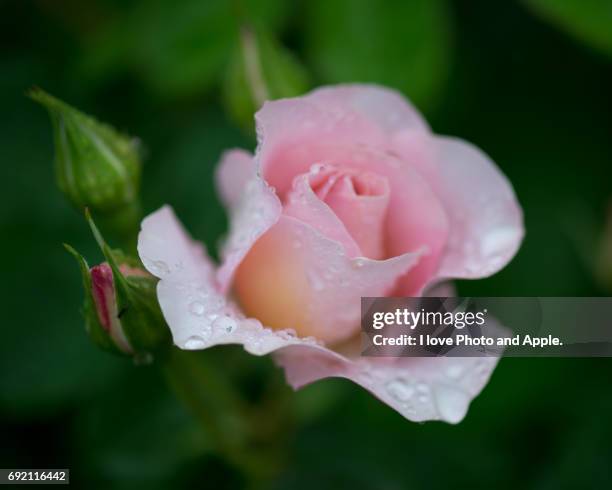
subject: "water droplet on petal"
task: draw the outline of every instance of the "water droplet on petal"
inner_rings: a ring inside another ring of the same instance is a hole
[[[205,306],[202,302],[198,301],[195,301],[191,303],[189,307],[189,311],[193,314],[197,316],[200,316],[204,314],[205,310]]]
[[[159,260],[155,261],[153,261],[150,263],[155,275],[166,275],[170,273],[170,269],[166,262]]]
[[[397,379],[389,382],[386,386],[387,390],[392,397],[401,402],[406,402],[413,396],[414,392],[414,388],[409,384],[406,381]]]
[[[256,331],[262,329],[262,325],[260,321],[254,318],[248,318],[244,320],[243,320],[242,324],[243,328]]]
[[[320,164],[315,164],[311,166],[310,173],[314,175],[315,175],[321,172],[322,169],[323,171],[324,165],[319,163]]]
[[[462,420],[466,413],[469,405],[469,398],[464,392],[447,386],[439,386],[435,392],[438,409],[441,417],[445,420],[451,423],[456,423]]]
[[[237,328],[237,323],[235,319],[229,316],[223,315],[214,321],[212,325],[215,331],[216,332],[226,334],[233,333]]]
[[[352,262],[353,267],[356,268],[361,268],[365,265],[365,261],[359,257]]]
[[[184,349],[189,350],[195,350],[202,349],[206,347],[206,342],[201,337],[197,336],[190,336],[185,342],[183,346]]]

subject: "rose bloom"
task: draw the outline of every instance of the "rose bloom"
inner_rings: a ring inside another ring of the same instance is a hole
[[[462,140],[434,135],[418,111],[397,92],[373,85],[345,85],[320,88],[302,97],[266,102],[256,116],[258,143],[255,155],[241,149],[229,150],[222,157],[216,174],[219,193],[228,210],[231,224],[217,268],[200,245],[191,239],[167,205],[144,219],[137,249],[146,269],[159,278],[158,299],[177,346],[184,349],[202,349],[221,344],[240,344],[252,355],[272,354],[294,389],[325,377],[345,377],[359,384],[407,418],[416,421],[439,419],[454,423],[464,418],[470,401],[482,390],[495,366],[497,358],[379,358],[360,356],[360,297],[449,295],[448,279],[486,277],[500,270],[515,255],[523,236],[522,212],[509,181],[483,152]]]

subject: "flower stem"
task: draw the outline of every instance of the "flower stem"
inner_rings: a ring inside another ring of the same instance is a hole
[[[259,488],[278,472],[278,462],[275,451],[270,451],[274,441],[266,441],[265,448],[259,446],[261,434],[257,429],[259,422],[252,417],[256,414],[235,391],[231,382],[222,372],[211,365],[204,354],[185,351],[173,347],[163,364],[163,372],[170,386],[179,398],[200,422],[211,438],[220,454],[232,465],[242,472],[252,488]]]

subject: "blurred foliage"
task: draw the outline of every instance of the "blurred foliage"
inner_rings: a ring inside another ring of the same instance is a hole
[[[291,53],[280,45],[268,34],[245,27],[241,28],[240,41],[236,47],[228,68],[223,94],[229,113],[239,125],[246,129],[248,133],[253,134],[254,128],[253,118],[254,114],[264,101],[301,95],[309,89],[308,74]]]
[[[612,3],[608,0],[523,0],[533,11],[566,31],[578,39],[608,55],[612,55]]]
[[[409,95],[418,106],[423,107],[433,104],[439,95],[448,74],[451,45],[450,21],[447,3],[442,0],[398,0],[379,2],[344,0],[329,1],[323,0],[312,0],[305,3],[306,20],[303,25],[305,36],[305,45],[309,61],[320,76],[328,83],[349,82],[374,82],[393,87]]]
[[[161,97],[167,98],[197,94],[213,85],[218,79],[233,48],[240,24],[244,19],[263,29],[274,31],[282,25],[287,5],[283,0],[244,0],[237,2],[222,0],[140,0],[111,6],[106,2],[96,2],[100,8],[105,7],[104,13],[108,20],[97,27],[93,34],[88,34],[87,44],[81,54],[77,74],[95,80],[122,69],[130,70]]]
[[[306,67],[313,86],[338,81],[373,81],[398,87],[424,110],[435,131],[467,138],[490,154],[512,181],[525,212],[527,235],[520,253],[504,271],[486,280],[460,283],[460,293],[478,295],[605,295],[587,259],[594,256],[605,213],[612,191],[612,92],[612,64],[533,15],[518,2],[463,1],[359,2],[261,2],[101,0],[5,0],[0,5],[0,180],[3,184],[0,229],[4,262],[2,340],[0,344],[0,459],[4,467],[70,467],[74,485],[94,488],[243,487],[234,470],[209,452],[211,443],[184,407],[166,389],[155,367],[139,367],[96,350],[84,334],[77,306],[82,298],[79,274],[60,243],[69,242],[93,262],[103,260],[80,216],[72,210],[53,185],[52,138],[46,114],[22,94],[35,84],[123,131],[140,135],[148,154],[143,167],[143,206],[148,213],[166,202],[172,205],[193,235],[204,242],[213,255],[228,224],[213,187],[213,171],[221,151],[234,146],[252,148],[254,144],[228,118],[223,109],[222,89],[243,21],[255,26]],[[504,359],[460,426],[409,423],[364,391],[343,380],[326,380],[292,394],[287,386],[281,390],[295,407],[295,425],[275,488],[432,489],[453,487],[537,488],[606,488],[610,485],[608,462],[612,459],[610,359]],[[237,348],[222,348],[203,353],[209,361],[232,375],[247,394],[256,399],[266,380],[278,373],[269,359],[249,356]],[[576,3],[570,19],[605,18],[606,12],[593,1]],[[276,416],[270,406],[260,423],[273,424]]]

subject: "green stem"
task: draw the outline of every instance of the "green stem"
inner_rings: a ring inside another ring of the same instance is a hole
[[[277,473],[278,461],[274,451],[269,451],[271,441],[266,441],[265,447],[260,447],[260,434],[258,430],[259,421],[254,418],[249,406],[237,395],[231,383],[221,371],[209,365],[205,355],[172,348],[163,365],[163,370],[167,381],[178,397],[198,419],[212,439],[216,447],[228,462],[242,471],[253,489],[261,486]]]

